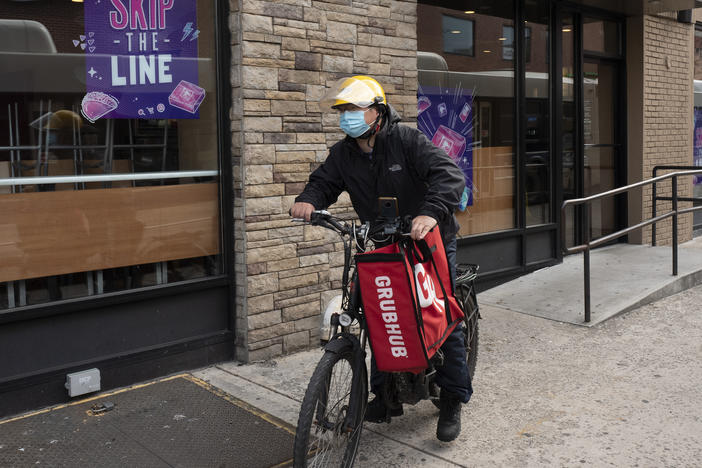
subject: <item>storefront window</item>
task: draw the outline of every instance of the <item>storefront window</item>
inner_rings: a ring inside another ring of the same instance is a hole
[[[472,1],[462,3],[462,9],[458,10],[424,3],[418,3],[418,126],[436,145],[445,149],[463,171],[467,185],[457,216],[461,225],[460,235],[469,235],[513,228],[515,224],[514,109],[514,59],[505,56],[503,31],[505,27],[514,27],[513,1]],[[474,43],[467,43],[463,47],[452,45],[454,52],[446,51],[445,34],[436,34],[442,30],[445,17],[460,18],[464,24],[472,23]],[[472,57],[454,51],[470,47],[475,51]]]
[[[0,310],[193,279],[221,273],[220,253],[214,27],[214,2],[134,2],[114,0],[98,2],[4,2],[0,3],[0,254]]]

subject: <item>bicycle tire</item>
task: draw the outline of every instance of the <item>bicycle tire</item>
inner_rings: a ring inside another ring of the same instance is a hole
[[[354,368],[353,350],[350,348],[339,353],[327,351],[319,362],[311,378],[302,403],[295,437],[293,457],[293,467],[310,467],[333,466],[351,467],[354,463],[359,444],[363,422],[363,412],[367,395],[366,383],[367,379],[364,370],[364,365]],[[356,372],[364,372],[360,380],[363,384],[361,397],[364,404],[358,406],[357,414],[351,418],[353,425],[349,431],[343,428],[352,395],[352,383]]]
[[[473,380],[477,362],[478,353],[479,331],[478,323],[479,315],[476,301],[472,294],[467,294],[462,304],[465,315],[464,317],[465,335],[464,339],[466,349],[468,370],[471,380]]]

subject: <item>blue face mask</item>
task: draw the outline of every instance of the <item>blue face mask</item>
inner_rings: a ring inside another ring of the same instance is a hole
[[[358,138],[369,130],[370,130],[370,126],[366,122],[364,117],[365,113],[364,111],[344,111],[340,117],[340,127],[343,132],[354,138]]]

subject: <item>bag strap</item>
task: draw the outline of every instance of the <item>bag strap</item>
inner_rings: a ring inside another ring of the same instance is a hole
[[[451,324],[452,320],[451,317],[449,297],[447,294],[437,267],[435,260],[432,255],[431,262],[433,266],[436,273],[436,278],[438,281],[444,296],[444,304],[447,323]]]
[[[425,239],[420,240],[412,242],[412,249],[416,259],[420,263],[425,263],[432,259],[433,254],[436,250],[436,245],[430,247]]]

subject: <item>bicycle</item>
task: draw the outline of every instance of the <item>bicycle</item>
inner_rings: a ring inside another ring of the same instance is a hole
[[[412,219],[390,218],[372,228],[368,223],[357,225],[332,216],[327,211],[319,210],[312,213],[310,224],[330,229],[341,236],[344,247],[344,266],[342,274],[342,300],[341,313],[332,314],[329,339],[324,348],[324,353],[312,375],[302,403],[295,436],[293,466],[298,467],[334,466],[351,467],[354,463],[360,440],[368,396],[368,379],[366,360],[367,331],[356,271],[352,256],[352,242],[359,254],[378,244],[392,242],[405,238]],[[390,422],[390,410],[403,404],[413,404],[429,398],[438,408],[439,388],[433,380],[435,366],[440,365],[444,355],[438,352],[430,361],[430,367],[416,375],[408,372],[388,373],[384,383],[383,394],[388,406],[386,422]],[[464,264],[457,266],[455,295],[464,311],[465,342],[469,372],[472,380],[477,360],[479,312],[474,284],[478,269],[477,265]]]

